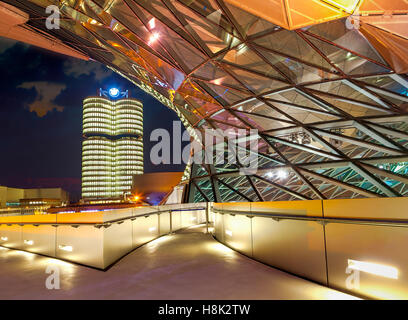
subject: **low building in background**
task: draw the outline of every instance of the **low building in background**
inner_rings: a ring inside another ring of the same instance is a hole
[[[141,175],[134,175],[133,180],[132,195],[136,197],[140,198],[140,200],[151,205],[157,205],[163,203],[180,183],[182,177],[184,172],[159,172],[157,173],[148,173]]]
[[[54,207],[65,206],[69,204],[69,193],[60,188],[34,188],[30,189],[18,188],[12,188],[4,186],[0,186],[0,215],[9,214],[24,214],[22,215],[31,214],[41,214],[46,213],[47,209]]]
[[[70,214],[77,213],[75,214],[86,213],[93,213],[110,211],[118,209],[135,208],[144,206],[144,204],[139,202],[140,203],[130,201],[126,202],[122,201],[118,203],[108,201],[104,203],[81,203],[73,204],[63,207],[52,207],[47,210],[47,214]]]

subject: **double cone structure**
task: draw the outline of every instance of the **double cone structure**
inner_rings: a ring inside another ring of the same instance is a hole
[[[408,127],[408,66],[407,1],[399,0],[238,0],[70,0],[60,1],[30,0],[22,1],[6,0],[7,4],[29,16],[29,20],[13,27],[38,34],[64,48],[71,48],[71,55],[91,58],[109,66],[174,110],[194,137],[193,129],[203,130],[209,128],[225,130],[231,128],[245,130],[249,136],[252,128],[259,132],[249,140],[257,142],[258,171],[243,175],[240,165],[221,164],[205,165],[191,164],[185,201],[209,201],[225,202],[236,201],[260,201],[373,197],[394,197],[407,195]],[[62,15],[59,28],[47,29],[45,7],[56,4]],[[10,13],[5,9],[0,12],[0,18]]]

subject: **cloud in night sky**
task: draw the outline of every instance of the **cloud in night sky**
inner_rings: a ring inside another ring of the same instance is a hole
[[[75,77],[73,78],[78,78],[83,75],[88,75],[86,76],[92,75],[96,81],[101,81],[110,77],[113,75],[113,72],[101,64],[96,62],[89,62],[81,60],[71,60],[64,61],[63,69],[64,67],[64,73],[68,76]]]
[[[34,89],[37,93],[36,97],[34,101],[28,105],[30,112],[35,112],[39,117],[43,117],[49,112],[56,110],[60,112],[64,111],[64,107],[54,103],[54,99],[66,88],[66,84],[51,83],[43,81],[39,81],[37,82],[25,82],[20,85],[19,88],[28,89]]]
[[[17,41],[9,39],[2,39],[2,41],[0,41],[0,54],[4,53],[6,50],[14,46],[17,42]]]

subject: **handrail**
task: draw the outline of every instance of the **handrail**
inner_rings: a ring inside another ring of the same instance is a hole
[[[192,207],[194,208],[172,209],[171,208],[164,210],[159,210],[138,215],[133,216],[129,216],[117,219],[99,223],[95,222],[0,222],[0,225],[21,225],[19,226],[28,225],[32,225],[36,226],[43,225],[49,225],[57,227],[59,225],[70,225],[74,226],[85,225],[94,225],[97,227],[106,226],[115,223],[117,223],[132,219],[136,219],[138,217],[147,217],[151,215],[159,214],[163,213],[167,213],[182,211],[194,211],[205,210],[207,207]]]
[[[212,208],[212,211],[218,213],[222,214],[239,215],[244,215],[250,218],[257,216],[262,217],[269,218],[273,219],[277,221],[282,220],[291,220],[310,221],[314,221],[321,224],[338,223],[347,224],[366,225],[385,226],[404,227],[408,228],[408,221],[402,220],[381,220],[369,219],[335,218],[329,218],[313,216],[290,215],[282,214],[277,214],[258,211],[244,211],[226,210],[222,209]]]
[[[199,208],[195,207],[194,208],[188,209],[174,209],[160,210],[148,213],[141,214],[136,216],[132,216],[104,222],[102,225],[104,224],[116,223],[118,222],[127,220],[132,219],[138,217],[145,217],[156,214],[176,212],[179,211],[193,211],[204,210],[207,208],[203,207]],[[97,225],[101,225],[102,224],[98,224],[97,222]],[[96,224],[95,223],[91,223],[94,224]],[[70,224],[72,223],[67,223]]]

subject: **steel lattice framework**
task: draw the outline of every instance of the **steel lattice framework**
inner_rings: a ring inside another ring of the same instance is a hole
[[[259,170],[254,174],[241,176],[238,165],[191,165],[186,202],[215,201],[219,202],[349,198],[362,197],[391,197],[407,195],[408,131],[408,83],[406,75],[396,73],[390,63],[357,28],[350,27],[348,18],[343,18],[294,30],[287,30],[221,0],[72,0],[59,1],[33,0],[27,1],[10,0],[6,2],[28,13],[31,17],[25,27],[43,33],[51,39],[59,39],[77,51],[109,66],[177,112],[188,130],[215,128],[257,129],[258,152]],[[46,16],[44,9],[49,4],[58,5],[63,15],[60,29],[46,31],[44,23]],[[286,175],[274,174],[285,169]]]

